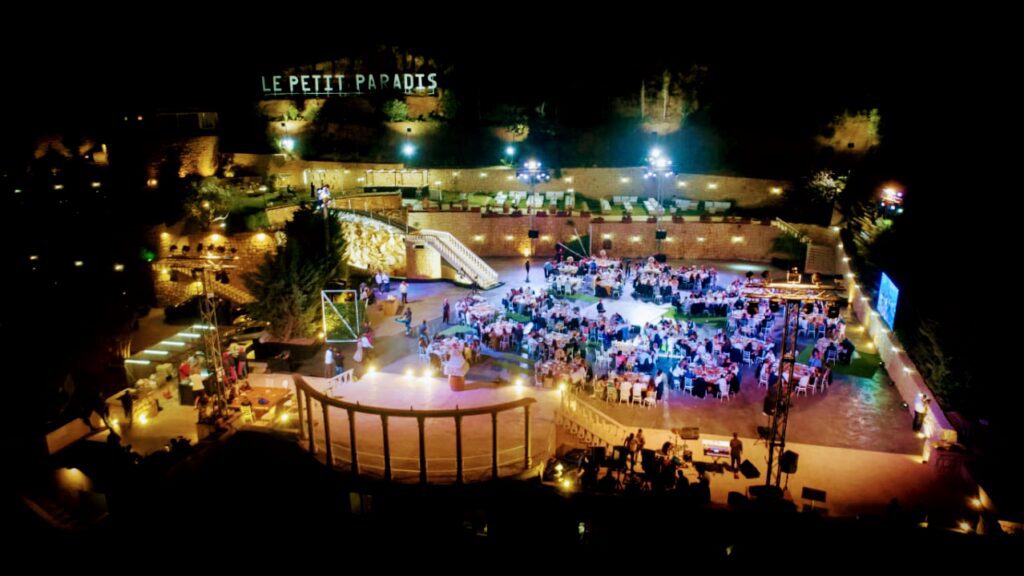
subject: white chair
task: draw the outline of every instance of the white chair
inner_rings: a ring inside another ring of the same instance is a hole
[[[642,398],[644,387],[641,383],[634,383],[632,389],[631,404],[635,402],[636,403],[642,402]]]
[[[806,395],[808,393],[810,376],[806,375],[801,377],[799,381],[795,391],[798,396],[801,392]]]
[[[630,389],[625,387],[619,387],[619,403],[630,403],[631,400]]]
[[[646,408],[650,408],[656,406],[657,401],[654,393],[650,393],[644,400],[644,404]]]

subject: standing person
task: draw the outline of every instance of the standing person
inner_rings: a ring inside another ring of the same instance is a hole
[[[742,458],[743,445],[742,441],[738,438],[738,434],[734,432],[732,440],[730,442],[730,448],[731,466],[734,472],[734,478],[739,478],[739,468]]]
[[[450,319],[450,306],[449,301],[446,297],[443,302],[442,311],[442,322],[447,325]]]
[[[404,279],[400,284],[401,304],[408,304],[408,284]]]
[[[133,414],[133,407],[134,399],[131,390],[127,390],[121,395],[120,400],[123,408],[125,419],[129,426],[131,425]]]
[[[406,307],[404,312],[402,321],[405,325],[405,335],[408,336],[411,332],[412,315],[411,308]]]
[[[386,293],[390,292],[390,277],[387,272],[382,272],[382,276],[383,288],[384,292]]]
[[[915,398],[914,407],[915,413],[912,427],[913,431],[918,432],[922,429],[927,410],[927,403],[930,399],[922,393],[918,392]]]
[[[526,281],[528,283],[529,283],[530,263],[529,259],[526,259],[525,263]]]
[[[329,378],[335,375],[334,372],[334,354],[332,348],[328,347],[325,352],[324,359],[324,377]]]
[[[344,370],[344,357],[339,349],[333,349],[334,353],[335,365],[335,376],[340,375]]]

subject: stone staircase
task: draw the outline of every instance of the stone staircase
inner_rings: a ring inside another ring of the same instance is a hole
[[[237,304],[246,304],[254,302],[255,298],[245,289],[229,284],[225,284],[215,281],[211,283],[215,295]]]
[[[436,250],[444,260],[482,289],[487,290],[501,285],[497,272],[465,245],[450,233],[436,230],[420,230],[407,235],[407,239],[413,242],[426,244]]]

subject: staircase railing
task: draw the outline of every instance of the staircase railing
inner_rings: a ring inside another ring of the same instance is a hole
[[[453,265],[460,267],[461,271],[482,288],[486,289],[499,284],[498,275],[489,265],[449,233],[432,230],[422,230],[415,234],[410,234],[409,239],[416,241],[423,241],[439,252],[444,259]]]

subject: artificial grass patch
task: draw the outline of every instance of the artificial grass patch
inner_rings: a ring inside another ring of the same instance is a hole
[[[452,326],[441,331],[439,334],[443,336],[452,336],[463,333],[468,333],[475,332],[474,328],[464,325],[455,325],[457,326]]]
[[[874,377],[876,371],[879,367],[881,360],[880,355],[855,351],[850,365],[844,365],[837,363],[833,366],[833,372],[843,374],[870,379]],[[813,345],[808,345],[804,349],[797,357],[797,362],[805,364],[809,361],[813,349]]]
[[[708,324],[718,326],[725,326],[727,323],[727,317],[711,317],[700,315],[695,315],[679,314],[675,309],[671,309],[662,316],[673,319],[684,321],[693,321],[700,324]]]
[[[599,302],[600,298],[591,295],[583,294],[573,294],[565,296],[566,299],[581,301],[585,302],[594,303]]]
[[[531,317],[526,315],[521,314],[512,312],[506,313],[506,318],[512,321],[523,323],[531,322]]]

